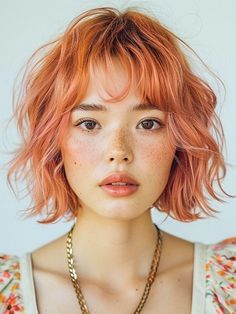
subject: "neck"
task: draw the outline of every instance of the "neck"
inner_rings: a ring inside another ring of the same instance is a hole
[[[143,215],[131,220],[125,221],[99,218],[92,215],[94,214],[81,211],[76,222],[73,232],[73,253],[75,262],[75,266],[81,280],[91,280],[101,286],[111,288],[111,284],[114,289],[121,289],[140,279],[146,280],[148,275],[157,241],[157,231],[152,221],[150,211],[146,211]]]

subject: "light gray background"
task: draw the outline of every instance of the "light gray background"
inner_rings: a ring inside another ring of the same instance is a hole
[[[235,15],[236,9],[236,0],[188,0],[126,1],[88,1],[88,5],[84,1],[62,0],[41,1],[23,0],[19,1],[11,0],[6,1],[0,0],[0,55],[0,173],[0,252],[19,254],[31,250],[48,242],[69,230],[71,223],[61,222],[55,224],[41,225],[36,222],[36,218],[23,221],[20,217],[19,210],[26,208],[29,203],[29,199],[17,199],[6,185],[6,169],[2,166],[11,158],[5,152],[7,148],[11,149],[17,141],[17,132],[13,123],[6,133],[6,123],[12,111],[12,94],[13,82],[20,69],[34,50],[63,31],[70,21],[77,15],[87,9],[99,6],[114,6],[121,9],[130,6],[136,5],[147,8],[154,12],[157,17],[185,40],[224,82],[226,87],[226,99],[221,98],[221,104],[218,108],[225,132],[227,151],[224,152],[228,164],[236,164],[236,125],[235,121],[236,111],[235,101],[236,97],[235,79],[236,67],[236,43],[235,39],[236,23]],[[153,220],[160,224],[161,229],[180,237],[194,242],[212,243],[228,237],[236,236],[236,199],[228,199],[226,203],[211,202],[212,206],[221,212],[216,218],[190,223],[180,223],[169,218],[162,223],[165,216],[153,211]],[[236,194],[235,167],[228,167],[228,173],[223,185],[228,193]]]

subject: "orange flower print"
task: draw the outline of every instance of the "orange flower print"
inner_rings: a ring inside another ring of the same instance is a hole
[[[16,295],[11,295],[13,296],[10,296],[6,302],[6,310],[5,314],[13,314],[20,313],[24,310],[23,309],[22,305],[19,304],[17,299]]]

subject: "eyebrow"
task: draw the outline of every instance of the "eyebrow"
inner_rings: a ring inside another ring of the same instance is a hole
[[[100,104],[94,104],[82,103],[80,104],[75,106],[72,110],[72,112],[76,110],[83,111],[100,111],[104,112],[108,111],[107,107]],[[155,105],[151,103],[141,103],[133,106],[129,111],[137,111],[152,110],[156,110],[160,111],[160,109]]]

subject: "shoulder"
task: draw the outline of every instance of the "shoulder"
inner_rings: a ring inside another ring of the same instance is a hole
[[[206,285],[206,297],[209,303],[209,300],[217,311],[222,311],[219,313],[236,313],[236,238],[230,238],[215,244],[206,245],[206,261],[205,265]]]
[[[7,309],[12,311],[8,313],[21,313],[24,311],[23,306],[23,302],[20,290],[20,262],[19,257],[15,255],[11,255],[0,253],[0,313],[6,313]]]

